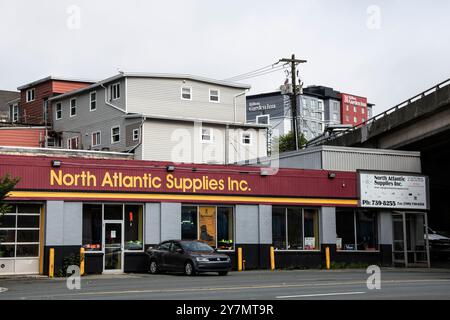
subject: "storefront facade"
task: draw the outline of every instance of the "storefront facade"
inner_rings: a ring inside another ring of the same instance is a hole
[[[401,258],[399,252],[403,247],[395,233],[397,214],[393,210],[380,207],[363,207],[358,185],[359,173],[318,170],[280,169],[273,176],[267,168],[231,166],[191,165],[122,160],[101,160],[81,158],[0,155],[0,177],[7,173],[22,180],[6,200],[12,205],[11,212],[0,220],[0,274],[38,273],[47,275],[50,249],[55,251],[55,274],[74,262],[81,248],[85,249],[85,263],[86,273],[148,272],[147,249],[165,240],[178,239],[201,240],[230,256],[236,268],[237,248],[242,248],[245,269],[270,269],[270,247],[275,247],[276,268],[316,268],[325,265],[325,248],[330,247],[332,262],[391,265]],[[423,230],[424,219],[421,226],[415,226],[416,231]],[[419,210],[420,214],[426,218],[426,210]]]

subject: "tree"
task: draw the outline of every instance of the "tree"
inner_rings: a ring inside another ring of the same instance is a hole
[[[6,213],[11,209],[11,206],[6,203],[2,202],[6,197],[8,193],[12,191],[20,180],[19,178],[11,178],[9,174],[6,174],[4,177],[0,178],[0,216],[1,216]]]
[[[278,144],[280,153],[291,151],[294,151],[294,135],[292,131],[287,134],[283,135],[281,135],[276,139],[275,143]],[[308,142],[304,136],[302,132],[299,136],[298,141],[298,145],[299,149],[303,148],[307,143]]]

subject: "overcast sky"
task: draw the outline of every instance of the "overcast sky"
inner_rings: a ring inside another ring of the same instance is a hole
[[[368,97],[369,101],[377,105],[375,112],[380,112],[450,77],[450,0],[419,1],[403,0],[370,1],[360,0],[264,1],[236,0],[168,1],[130,0],[124,1],[102,0],[35,0],[0,0],[0,89],[11,90],[22,84],[50,75],[99,79],[117,74],[116,70],[171,73],[187,73],[219,79],[224,79],[263,67],[293,54],[309,61],[300,68],[305,85],[317,84],[331,86],[340,91]],[[283,71],[243,81],[252,85],[251,94],[277,89],[285,81]]]

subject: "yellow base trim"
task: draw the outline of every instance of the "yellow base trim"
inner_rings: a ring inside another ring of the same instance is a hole
[[[340,199],[301,198],[277,197],[234,196],[202,195],[195,195],[191,194],[187,195],[171,194],[149,194],[127,193],[96,193],[74,192],[45,192],[23,191],[13,191],[8,194],[8,198],[12,199],[17,198],[36,198],[52,200],[53,199],[82,199],[86,200],[107,199],[113,200],[120,199],[158,201],[201,201],[224,202],[263,203],[303,204],[343,205],[358,206],[358,200]]]

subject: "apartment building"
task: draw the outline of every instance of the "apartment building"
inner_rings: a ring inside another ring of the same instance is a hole
[[[215,80],[189,75],[134,73],[122,73],[80,89],[49,99],[53,106],[54,129],[63,147],[71,149],[97,150],[134,153],[137,160],[169,161],[184,163],[197,163],[228,164],[263,157],[267,154],[267,124],[246,124],[246,92],[250,87],[245,85]]]
[[[322,86],[309,86],[303,90],[303,94],[297,97],[297,102],[298,108],[297,112],[299,132],[303,133],[307,140],[311,140],[316,137],[321,135],[328,126],[342,124],[357,125],[371,117],[373,105],[368,103],[366,98],[359,97],[347,94],[343,94],[331,88]],[[266,123],[270,124],[272,138],[289,133],[292,129],[291,101],[291,97],[287,95],[282,95],[280,91],[271,92],[254,95],[247,97],[247,122],[252,123]]]

